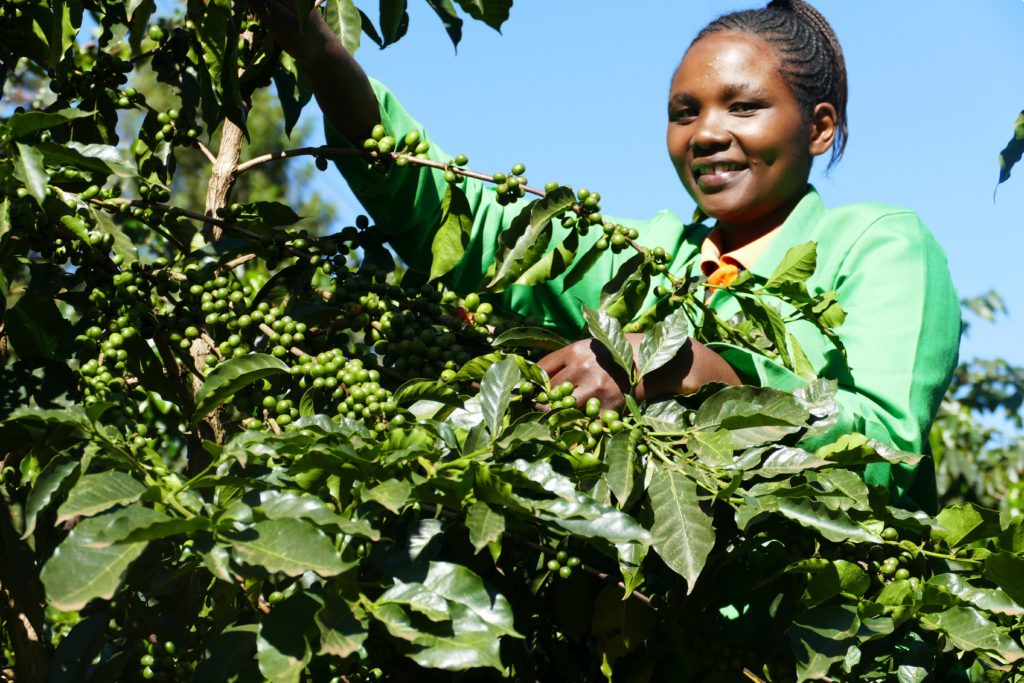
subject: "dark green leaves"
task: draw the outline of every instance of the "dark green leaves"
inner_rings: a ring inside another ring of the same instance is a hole
[[[212,371],[196,395],[196,410],[192,417],[193,423],[201,419],[241,389],[260,379],[277,374],[288,372],[288,366],[278,359],[266,354],[250,354],[230,359],[219,365]]]
[[[407,11],[407,0],[380,0],[379,4],[380,12],[380,26],[382,43],[381,48],[386,47],[403,37],[408,30],[409,18]]]
[[[1000,152],[999,159],[1000,170],[998,183],[1002,183],[1009,179],[1013,167],[1021,158],[1024,153],[1024,111],[1022,111],[1015,121],[1013,136],[1004,149]]]
[[[431,247],[433,258],[431,265],[430,277],[431,281],[448,273],[461,259],[469,242],[472,229],[472,214],[465,191],[449,183],[441,207],[441,226],[435,234]]]
[[[921,626],[927,629],[939,631],[946,635],[958,649],[969,651],[979,650],[996,654],[1005,662],[1011,663],[1024,658],[1024,652],[1005,630],[1000,628],[979,611],[969,607],[956,607],[934,614],[921,614],[920,619]]]
[[[509,11],[512,5],[512,0],[456,0],[459,6],[473,18],[481,21],[498,31],[509,15]]]

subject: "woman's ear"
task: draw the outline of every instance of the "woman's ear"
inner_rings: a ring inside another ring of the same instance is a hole
[[[811,121],[811,135],[809,145],[809,151],[813,157],[826,153],[831,148],[835,139],[837,127],[837,115],[835,107],[828,103],[818,103],[812,112]]]

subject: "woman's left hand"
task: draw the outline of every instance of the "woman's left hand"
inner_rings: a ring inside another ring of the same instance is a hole
[[[581,405],[593,397],[599,398],[603,409],[621,410],[625,403],[624,395],[630,391],[629,379],[626,372],[616,364],[604,346],[595,340],[590,339],[576,342],[549,354],[537,363],[548,374],[552,387],[569,380],[575,387],[573,394]],[[683,395],[693,393],[709,382],[716,381],[734,385],[741,384],[740,379],[731,366],[719,355],[699,342],[690,339],[681,348],[675,357],[662,367],[642,378],[632,394],[639,401],[670,395]],[[632,345],[635,363],[643,334],[630,332],[626,337]]]

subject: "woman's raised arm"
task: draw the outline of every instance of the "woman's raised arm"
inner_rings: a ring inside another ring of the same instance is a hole
[[[364,71],[315,9],[306,16],[301,27],[292,0],[248,0],[249,7],[265,21],[276,42],[301,65],[309,80],[318,103],[327,121],[340,133],[351,141],[356,143],[369,136],[373,126],[380,122],[378,101]]]

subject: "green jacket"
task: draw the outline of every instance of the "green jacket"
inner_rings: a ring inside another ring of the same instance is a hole
[[[838,381],[839,422],[828,434],[817,438],[818,444],[854,430],[905,451],[926,453],[928,430],[956,366],[961,327],[960,307],[942,250],[914,212],[871,202],[828,210],[811,187],[750,270],[756,275],[768,276],[790,247],[812,240],[818,244],[818,266],[807,285],[813,293],[835,290],[848,316],[838,331],[848,355],[844,364],[834,347],[809,323],[798,321],[788,325],[820,376]],[[439,172],[409,167],[380,175],[359,158],[345,158],[338,164],[349,184],[380,228],[390,235],[394,249],[413,268],[429,271],[433,232],[437,227],[446,184]],[[629,249],[615,255],[609,250],[584,279],[562,294],[561,277],[537,286],[512,286],[502,295],[505,308],[537,320],[569,336],[578,336],[584,326],[578,301],[596,306],[602,287],[630,255]],[[478,289],[482,277],[494,258],[498,235],[521,208],[521,203],[503,207],[496,202],[493,188],[468,178],[462,184],[474,212],[474,226],[467,252],[447,282],[462,292]],[[701,224],[686,225],[671,211],[661,211],[648,221],[622,221],[639,230],[639,243],[649,247],[662,246],[673,254],[670,271],[679,275],[700,258],[699,247],[710,228]],[[864,476],[869,483],[887,486],[899,504],[934,511],[937,505],[932,461],[928,457],[916,467],[871,465]],[[804,381],[778,363],[758,354],[724,344],[711,344],[748,383],[788,390],[802,386]],[[384,85],[374,83],[385,128],[396,137],[416,129],[429,141],[429,137]],[[719,291],[709,302],[724,320],[740,311],[731,294]],[[333,146],[351,146],[328,126],[327,140]],[[580,254],[599,236],[593,229],[580,245]],[[450,160],[432,143],[431,158]],[[567,233],[557,226],[553,246]],[[656,301],[652,290],[641,311]]]

